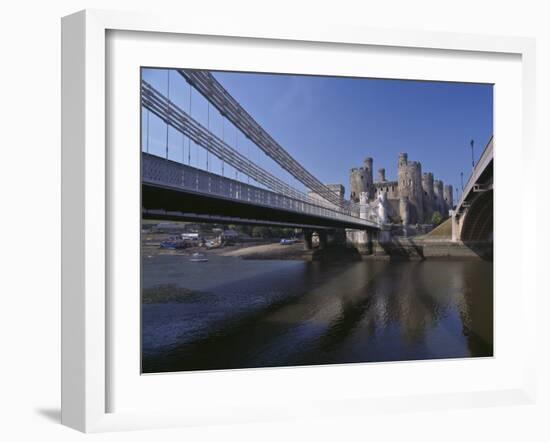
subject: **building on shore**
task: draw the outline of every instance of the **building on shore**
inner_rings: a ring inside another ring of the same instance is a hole
[[[445,218],[453,207],[453,189],[451,185],[445,185],[442,180],[436,180],[431,172],[422,172],[422,164],[418,161],[409,161],[407,153],[401,153],[398,158],[397,165],[397,179],[392,181],[386,179],[386,168],[378,168],[375,180],[373,170],[373,158],[369,157],[365,159],[362,166],[350,169],[349,176],[349,202],[357,204],[366,209],[383,196],[388,218],[391,223],[408,225],[423,224],[430,224],[435,211]],[[324,206],[336,208],[335,205],[314,192],[309,192],[308,196],[312,201]],[[339,196],[341,202],[345,203],[345,187],[340,184],[327,184],[327,187]]]
[[[401,153],[398,158],[397,167],[397,180],[389,182],[386,178],[386,170],[382,168],[378,169],[376,181],[373,176],[373,161],[371,157],[366,158],[361,167],[351,168],[350,173],[350,202],[360,203],[362,193],[366,194],[367,203],[374,201],[384,192],[389,206],[388,215],[393,223],[416,224],[430,223],[433,215],[437,210],[444,218],[453,207],[453,190],[451,185],[445,186],[442,180],[435,180],[432,172],[422,173],[422,166],[419,161],[409,161],[407,153]]]

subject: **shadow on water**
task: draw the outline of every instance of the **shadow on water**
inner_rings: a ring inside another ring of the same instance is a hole
[[[310,251],[311,259],[315,261],[328,262],[334,263],[343,262],[357,262],[362,261],[362,256],[356,248],[352,247],[336,245],[331,245],[324,249],[320,249],[316,248]]]
[[[491,262],[493,261],[493,241],[465,241],[464,244],[465,245],[483,260]]]
[[[264,324],[263,330],[259,333],[251,334],[250,330],[266,316],[282,308],[286,305],[291,305],[297,300],[298,296],[293,296],[283,300],[277,301],[262,309],[246,316],[235,319],[221,327],[214,330],[205,337],[184,345],[178,346],[167,351],[163,354],[142,359],[142,372],[147,373],[166,371],[179,371],[209,369],[242,368],[243,354],[239,352],[239,348],[243,348],[245,340],[248,347],[261,344],[270,334],[269,325]]]
[[[493,292],[493,274],[491,270],[485,278],[480,278],[476,279],[476,284],[467,286],[463,292],[463,296],[460,301],[459,306],[459,312],[462,323],[462,332],[467,339],[469,350],[472,355],[478,355],[493,356],[494,322],[493,312],[494,310],[494,301],[493,296],[487,296],[484,294]],[[476,269],[472,267],[465,267],[463,271],[465,281],[475,278]],[[481,264],[492,270],[492,263],[482,262]]]
[[[286,296],[245,314],[231,317],[214,325],[206,336],[184,344],[174,346],[159,354],[145,355],[142,359],[142,372],[149,373],[167,371],[174,371],[272,366],[293,365],[296,361],[285,363],[285,355],[278,360],[259,358],[260,349],[265,349],[265,344],[276,340],[315,315],[327,297],[331,301],[340,297],[338,285],[319,296],[319,289],[333,282],[333,276],[347,271],[350,263],[326,263],[322,261],[306,262],[298,276],[291,278],[285,274],[280,274],[278,279],[291,279],[283,285],[278,280],[278,289],[286,290]],[[239,281],[238,286],[250,288],[257,283],[257,277]],[[228,293],[239,289],[231,285],[227,287]],[[272,319],[276,316],[292,319]],[[265,287],[270,284],[266,280]]]
[[[413,259],[418,260],[424,260],[425,258],[423,245],[419,244],[412,238],[397,237],[393,237],[388,241],[378,243],[380,247],[389,258],[390,261],[409,260]]]
[[[198,339],[180,345],[176,345],[160,353],[152,355],[144,355],[142,359],[142,371],[145,373],[207,369],[242,368],[245,359],[253,354],[254,349],[280,331],[280,327],[274,326],[265,321],[266,317],[289,306],[295,305],[307,295],[307,291],[314,290],[322,281],[321,263],[312,262],[306,264],[301,272],[292,274],[285,271],[283,278],[277,271],[241,279],[236,283],[228,284],[225,288],[228,293],[273,290],[273,285],[277,284],[277,290],[285,292],[284,297],[272,300],[267,304],[213,323],[207,335]],[[262,280],[263,284],[258,287],[258,279]],[[257,265],[261,266],[263,262],[259,261]]]
[[[301,274],[292,281],[294,289],[290,294],[246,315],[223,322],[205,337],[172,348],[157,355],[143,358],[143,372],[148,373],[171,371],[202,370],[361,362],[485,356],[491,356],[493,351],[492,285],[492,264],[481,261],[443,262],[422,261],[341,263],[310,262],[305,265]]]

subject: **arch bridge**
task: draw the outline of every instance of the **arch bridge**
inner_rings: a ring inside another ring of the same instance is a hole
[[[493,138],[491,137],[474,168],[470,177],[455,208],[452,213],[452,239],[456,242],[461,241],[483,256],[492,255],[493,232]]]

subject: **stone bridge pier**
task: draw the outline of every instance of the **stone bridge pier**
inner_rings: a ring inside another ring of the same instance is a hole
[[[308,229],[304,229],[303,231],[304,239],[304,246],[305,250],[311,250],[313,247],[313,230]]]
[[[318,249],[322,250],[326,248],[328,244],[329,231],[322,229],[317,230],[309,229],[303,229],[304,241],[304,246],[305,250],[309,250],[313,249],[313,236],[317,234],[318,242]]]
[[[360,253],[365,254],[372,254],[374,249],[374,244],[377,239],[377,231],[369,229],[364,230],[348,229],[346,233],[347,239],[348,244],[356,248]]]

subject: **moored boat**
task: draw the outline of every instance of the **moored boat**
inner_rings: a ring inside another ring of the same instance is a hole
[[[196,252],[191,255],[190,261],[193,262],[208,262],[208,258],[202,253]]]

